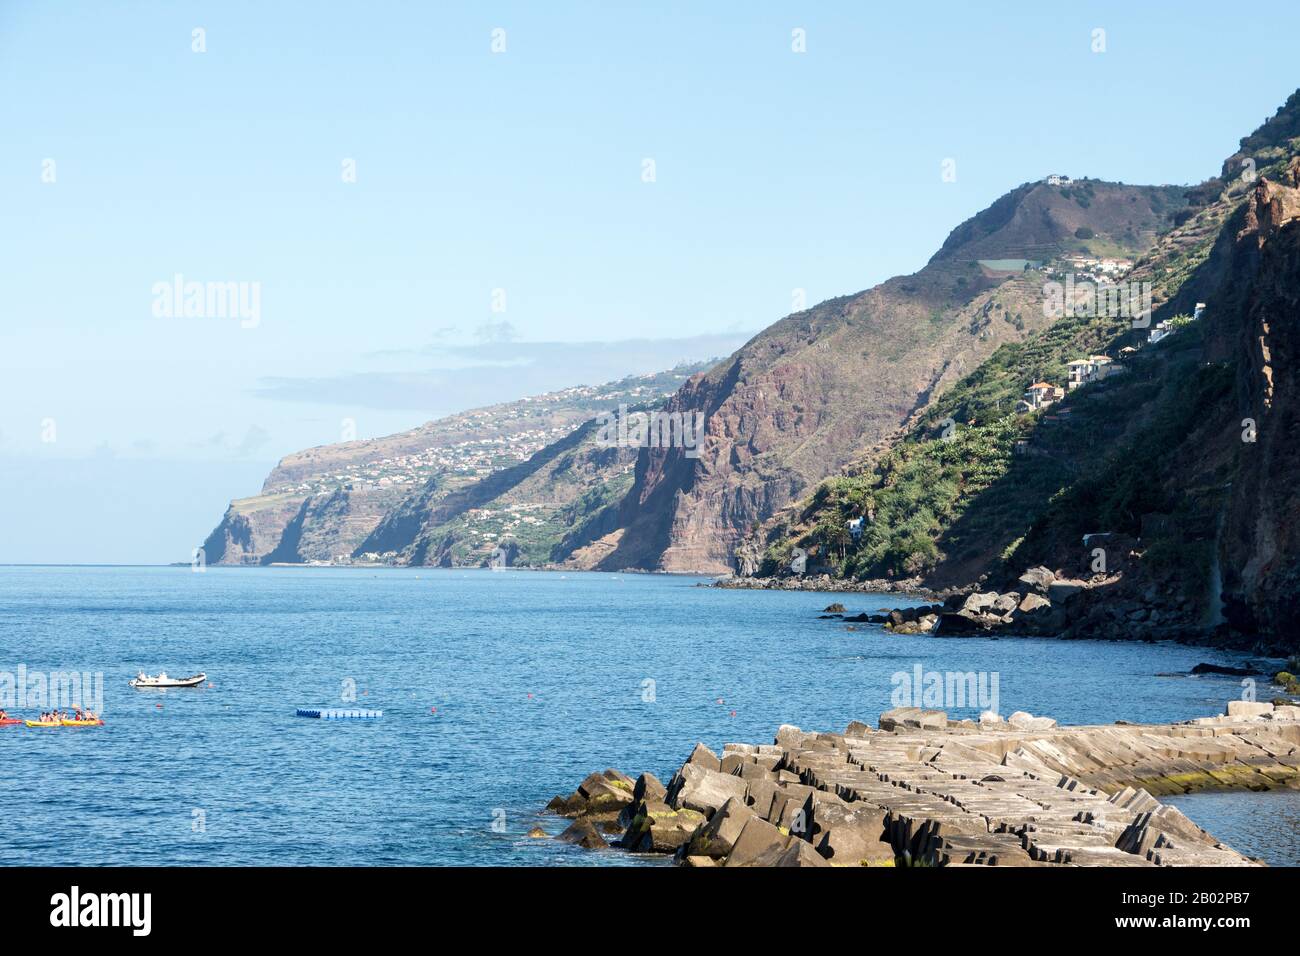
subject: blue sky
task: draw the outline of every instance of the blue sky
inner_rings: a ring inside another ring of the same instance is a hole
[[[341,418],[354,419],[360,437],[389,433],[483,401],[644,371],[724,352],[789,311],[794,288],[811,303],[920,268],[953,226],[1017,184],[1054,171],[1134,182],[1195,182],[1215,173],[1224,157],[1300,83],[1288,43],[1300,21],[1294,7],[1271,8],[1268,28],[1209,3],[1048,5],[657,4],[630,11],[601,4],[7,3],[0,5],[0,177],[5,306],[0,326],[0,561],[158,561],[182,559],[207,532],[231,496],[251,493],[281,454],[338,439]],[[179,273],[189,280],[259,284],[259,321],[155,316],[153,287]],[[957,182],[942,182],[939,164],[955,159]],[[792,30],[806,30],[806,53],[792,52]],[[1093,29],[1105,29],[1105,53],[1093,53]],[[192,51],[194,29],[202,27],[206,53]],[[493,30],[504,30],[505,52],[492,52]],[[56,441],[41,441],[46,419],[55,422]],[[355,160],[356,182],[344,182],[344,161]],[[644,160],[654,160],[655,182],[643,182]]]

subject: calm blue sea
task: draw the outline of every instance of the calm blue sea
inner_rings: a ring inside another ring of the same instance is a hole
[[[613,851],[595,853],[525,836],[533,825],[558,833],[564,822],[539,813],[552,794],[569,792],[592,769],[651,770],[666,779],[700,739],[716,749],[726,740],[767,741],[782,722],[840,731],[853,718],[872,723],[890,703],[893,673],[922,669],[997,672],[1001,712],[1023,709],[1069,722],[1164,721],[1217,713],[1240,689],[1232,678],[1157,677],[1207,660],[1231,664],[1231,656],[1173,645],[908,637],[816,619],[832,599],[869,612],[899,602],[885,596],[712,590],[692,577],[507,571],[314,569],[0,567],[0,670],[103,672],[105,727],[83,730],[0,727],[6,811],[0,818],[0,864],[607,864],[648,862]],[[358,706],[384,710],[379,722],[329,722],[294,717],[298,706],[344,706],[343,692],[355,684]],[[179,676],[205,670],[213,686],[200,690],[139,693],[126,684],[140,669]],[[1203,826],[1249,812],[1251,794],[1207,800]],[[1237,846],[1295,863],[1295,829],[1289,847]]]

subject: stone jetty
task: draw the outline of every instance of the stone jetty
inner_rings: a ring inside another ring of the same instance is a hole
[[[666,786],[648,772],[635,779],[614,770],[591,774],[572,795],[556,797],[547,808],[575,820],[562,838],[590,847],[611,845],[634,852],[672,853],[679,864],[691,866],[1009,866],[1239,866],[1257,863],[1224,845],[1156,797],[1207,789],[1300,787],[1300,708],[1233,700],[1224,715],[1165,725],[1126,724],[1059,727],[1054,720],[1022,713],[951,722],[943,712],[904,707],[881,714],[877,730],[855,721],[842,733],[818,733],[782,725],[771,744],[727,743],[719,755],[700,743]]]

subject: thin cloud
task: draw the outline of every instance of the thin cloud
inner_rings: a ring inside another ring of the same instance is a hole
[[[727,356],[746,342],[752,333],[739,332],[670,339],[635,339],[613,342],[524,342],[506,339],[453,346],[430,346],[409,355],[432,360],[438,358],[457,366],[403,371],[370,371],[330,377],[270,377],[262,379],[253,394],[271,401],[304,402],[386,410],[416,410],[443,414],[577,385],[606,383],[630,375],[657,372],[685,363]]]

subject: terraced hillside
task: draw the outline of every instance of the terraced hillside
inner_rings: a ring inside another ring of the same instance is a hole
[[[811,567],[847,577],[906,579],[939,587],[985,581],[1010,587],[1024,568],[1039,564],[1106,589],[1106,608],[1074,618],[1085,633],[1133,632],[1130,610],[1158,637],[1221,632],[1228,623],[1240,634],[1294,635],[1296,552],[1286,531],[1296,507],[1294,480],[1283,473],[1291,434],[1289,346],[1300,282],[1290,263],[1300,210],[1300,137],[1294,136],[1300,98],[1294,95],[1272,120],[1249,138],[1224,168],[1252,160],[1253,177],[1210,180],[1196,191],[1210,202],[1192,210],[1137,263],[1127,280],[1152,282],[1155,292],[1154,324],[1166,322],[1171,333],[1156,343],[1124,318],[1066,318],[1019,344],[1005,346],[943,396],[887,447],[874,450],[753,535],[745,551],[754,572],[783,573],[795,546],[811,552]],[[1066,360],[1099,353],[1114,357],[1120,372],[1079,388],[1048,410],[1015,412],[1015,401],[1033,382],[1065,383]],[[1096,565],[1096,549],[1103,544],[1110,566]],[[860,537],[848,523],[861,518]],[[946,441],[939,425],[953,423]]]
[[[1033,183],[1020,186],[959,227],[923,269],[852,296],[834,299],[779,321],[706,374],[690,381],[665,406],[670,410],[707,416],[703,453],[692,459],[677,449],[646,449],[637,458],[634,486],[624,501],[617,525],[582,566],[721,572],[732,569],[741,537],[892,432],[1007,343],[1017,343],[1052,323],[1041,308],[1042,264],[1097,247],[1136,256],[1149,248],[1187,206],[1187,190],[1181,187],[1145,187],[1086,180],[1063,186]],[[1023,262],[1019,272],[1007,269],[1006,259]]]

